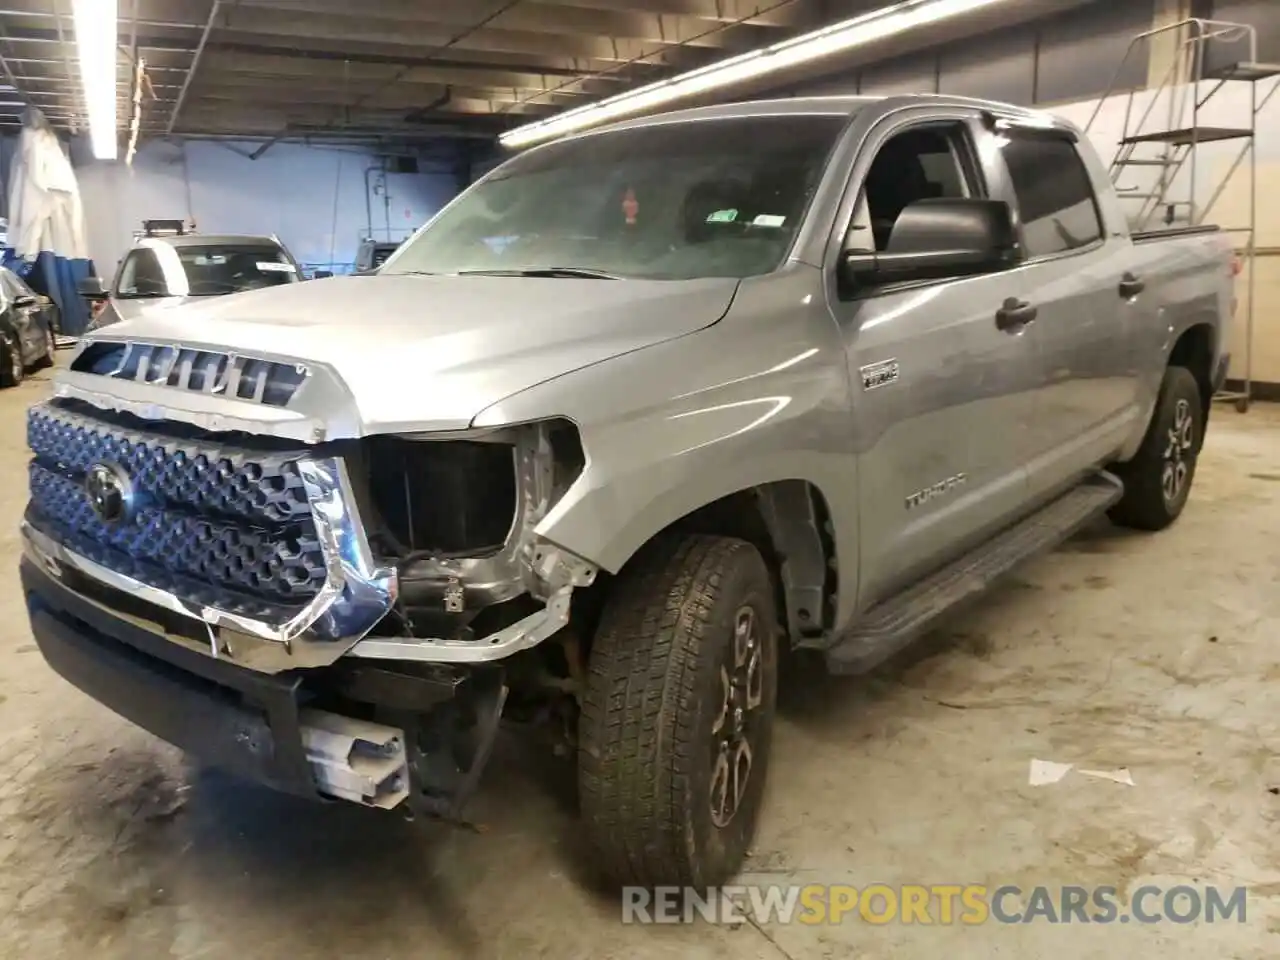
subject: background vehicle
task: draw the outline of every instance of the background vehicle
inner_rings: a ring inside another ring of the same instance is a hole
[[[15,274],[7,268],[0,267],[0,387],[14,386],[23,379],[28,369],[51,366],[54,362],[56,346],[53,316],[56,309],[48,299],[37,295]]]
[[[862,672],[892,655],[1015,565],[1101,515],[1150,531],[1173,523],[1187,502],[1212,394],[1224,375],[1234,267],[1229,242],[1209,227],[1131,236],[1104,169],[1074,128],[1035,111],[949,97],[828,98],[711,107],[627,123],[527,151],[466,190],[373,277],[344,278],[131,318],[87,341],[59,382],[59,397],[31,411],[32,489],[22,570],[34,635],[52,667],[105,704],[177,744],[281,789],[456,818],[483,770],[501,716],[551,723],[577,751],[582,812],[602,869],[626,883],[716,885],[740,867],[762,801],[780,659],[799,649],[819,654],[832,672]],[[210,331],[198,348],[182,343],[188,329]]]
[[[93,330],[157,306],[170,309],[194,298],[217,296],[297,282],[302,278],[299,266],[278,238],[261,236],[183,234],[171,236],[152,236],[141,239],[121,260],[109,290],[98,278],[89,278],[80,291],[91,298],[106,296],[111,307],[97,314],[89,328]]]

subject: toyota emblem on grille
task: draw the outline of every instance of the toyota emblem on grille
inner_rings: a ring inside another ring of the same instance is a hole
[[[86,473],[85,488],[91,508],[101,521],[110,524],[126,519],[132,511],[134,498],[132,481],[122,469],[113,464],[100,462],[91,466]]]

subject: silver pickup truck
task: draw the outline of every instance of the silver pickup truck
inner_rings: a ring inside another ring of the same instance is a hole
[[[1043,114],[959,97],[792,99],[696,109],[624,123],[521,153],[460,195],[374,274],[291,284],[124,319],[88,338],[29,420],[30,487],[21,570],[34,635],[50,666],[94,699],[209,762],[298,794],[457,819],[484,767],[501,721],[548,724],[578,758],[582,815],[604,870],[623,883],[717,885],[739,869],[761,806],[781,658],[810,650],[838,674],[868,671],[1013,567],[1105,513],[1123,525],[1154,531],[1175,521],[1187,501],[1213,395],[1224,375],[1235,266],[1230,243],[1211,227],[1131,236],[1105,170],[1075,128]]]

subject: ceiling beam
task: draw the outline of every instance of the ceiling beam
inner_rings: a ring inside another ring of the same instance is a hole
[[[601,10],[632,10],[639,6],[646,11],[692,17],[710,21],[731,23],[740,22],[766,27],[799,29],[816,26],[803,0],[638,0],[556,0],[562,5]]]
[[[558,87],[565,78],[562,74],[512,69],[480,63],[454,64],[439,63],[413,65],[396,62],[366,62],[294,56],[254,54],[219,51],[218,56],[210,58],[204,73],[219,82],[234,82],[236,77],[305,80],[309,82],[350,83],[391,80],[401,71],[398,82],[410,84],[433,84],[480,85],[546,91]],[[603,96],[617,91],[616,82],[584,80],[575,84],[575,92],[585,95]]]
[[[171,134],[178,119],[192,82],[196,75],[206,48],[207,43],[222,6],[221,0],[214,0],[198,44],[196,48],[175,104],[169,114],[166,132]]]
[[[568,4],[523,2],[496,15],[485,29],[562,36],[568,34],[739,49],[751,48],[776,39],[776,31],[747,24],[735,32],[724,29],[728,24],[675,14],[650,13],[641,2],[628,9],[601,9]],[[349,0],[241,0],[227,26],[246,32],[290,32],[298,23],[299,14],[311,22],[317,18],[329,20],[347,36],[363,36],[383,30],[431,26],[456,28],[473,25],[482,12],[475,0],[433,0],[429,5],[413,0],[370,0],[354,10]]]
[[[263,38],[287,38],[293,43],[313,41],[364,50],[411,55],[433,47],[513,55],[529,54],[592,60],[605,64],[644,59],[658,59],[676,66],[694,64],[692,51],[675,43],[615,36],[587,35],[568,32],[557,34],[486,26],[458,39],[449,25],[425,24],[411,25],[403,22],[341,16],[311,15],[301,18],[270,11],[238,11],[233,24],[219,31],[219,39],[226,42],[251,42]],[[246,13],[271,15],[246,17]]]

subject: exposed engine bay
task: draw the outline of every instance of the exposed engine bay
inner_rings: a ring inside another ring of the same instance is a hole
[[[569,626],[571,594],[594,583],[597,572],[591,565],[538,538],[534,529],[584,469],[585,459],[575,426],[560,419],[455,437],[373,437],[362,442],[360,468],[371,506],[366,532],[379,561],[395,567],[400,590],[392,612],[334,668],[329,695],[345,715],[365,707],[369,717],[403,731],[413,790],[406,808],[434,816],[458,819],[487,759],[501,720],[531,726],[560,754],[574,748],[584,657],[577,630]],[[574,603],[575,618],[589,619],[593,605],[585,592]]]

